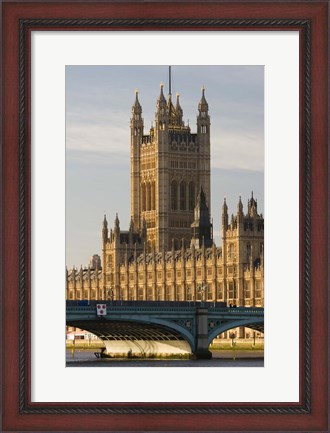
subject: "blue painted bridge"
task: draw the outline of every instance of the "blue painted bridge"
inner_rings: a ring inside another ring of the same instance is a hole
[[[157,354],[166,354],[191,353],[197,358],[210,358],[212,355],[208,348],[214,338],[221,333],[240,326],[247,327],[262,332],[264,331],[264,308],[244,307],[230,308],[219,302],[206,302],[136,301],[66,301],[66,325],[86,330],[96,335],[105,342],[106,354],[135,354],[144,355],[152,353]],[[100,316],[100,305],[106,306]]]

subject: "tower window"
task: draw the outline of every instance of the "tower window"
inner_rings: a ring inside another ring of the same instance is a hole
[[[142,211],[145,211],[146,209],[146,186],[147,185],[143,184],[141,186],[141,190],[142,206]]]
[[[248,243],[246,249],[247,247],[247,261],[251,260],[250,259],[251,253],[251,247],[250,243]]]
[[[185,210],[186,208],[186,186],[185,182],[181,182],[180,187],[180,210]]]
[[[231,242],[228,246],[228,254],[229,258],[233,259],[234,257],[234,246]]]
[[[189,185],[189,210],[193,210],[195,206],[195,186],[193,182],[190,182]]]
[[[177,210],[177,185],[176,181],[172,181],[171,186],[171,209],[173,210]]]
[[[206,134],[207,132],[207,126],[206,125],[202,125],[201,128],[201,132],[202,134]]]

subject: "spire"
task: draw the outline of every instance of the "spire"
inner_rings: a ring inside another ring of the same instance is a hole
[[[227,214],[228,212],[228,207],[226,203],[226,197],[224,197],[224,202],[222,208],[223,214]]]
[[[207,205],[205,195],[202,186],[201,186],[197,197],[196,204],[194,211],[194,220],[191,225],[192,231],[192,242],[197,241],[200,248],[204,243],[207,248],[213,244],[212,238],[212,225],[210,221],[209,210]]]
[[[248,214],[250,217],[254,217],[258,215],[257,212],[257,201],[254,199],[253,194],[253,190],[251,193],[251,198],[248,202]]]
[[[169,66],[169,95],[170,95],[172,94],[171,89],[171,66]]]
[[[243,211],[243,205],[241,200],[241,196],[239,196],[239,201],[237,207],[237,223],[239,224],[243,223],[243,216],[244,218]]]
[[[241,196],[239,196],[239,200],[237,208],[238,209],[238,213],[242,213],[243,209],[243,205],[241,200]]]
[[[133,218],[131,217],[129,228],[129,245],[131,246],[133,243],[133,239],[134,225]]]
[[[108,222],[107,224],[106,214],[104,214],[103,227],[104,228],[108,228]]]
[[[139,102],[138,95],[138,89],[136,89],[135,92],[135,102],[134,107],[137,108],[141,108],[141,106]]]
[[[205,88],[206,87],[202,86],[202,95],[201,99],[199,103],[198,110],[199,108],[200,113],[203,112],[207,112],[209,107],[205,97]]]
[[[102,231],[102,237],[104,244],[107,241],[108,237],[108,225],[105,213],[104,216]]]
[[[134,105],[132,107],[132,114],[141,114],[142,112],[142,108],[138,98],[138,89],[136,89],[135,92],[135,98]]]
[[[115,224],[115,228],[119,228],[119,222],[118,213],[116,213]]]
[[[226,202],[226,198],[225,196],[224,201],[222,208],[222,229],[223,237],[227,236],[226,235],[226,232],[228,228],[228,207]]]
[[[120,226],[119,222],[118,213],[116,213],[116,216],[114,224],[114,235],[115,237],[119,235],[120,231]]]
[[[175,108],[177,116],[179,117],[181,122],[182,122],[183,111],[181,107],[179,99],[180,95],[178,92],[176,95],[176,106]]]
[[[164,86],[162,82],[160,85],[160,95],[158,99],[157,104],[160,108],[160,106],[165,106],[166,104],[166,100],[163,92],[163,88]]]

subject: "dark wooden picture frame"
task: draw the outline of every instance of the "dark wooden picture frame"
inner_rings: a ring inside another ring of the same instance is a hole
[[[328,116],[328,1],[300,2],[295,1],[255,3],[248,1],[232,4],[225,1],[183,2],[162,3],[158,2],[54,2],[4,1],[2,5],[3,53],[2,58],[3,86],[2,127],[3,135],[2,168],[3,175],[2,202],[2,372],[3,431],[259,431],[328,431],[328,321],[327,265],[328,261],[328,182]],[[260,30],[283,31],[298,30],[300,35],[300,397],[299,403],[93,403],[32,403],[30,396],[30,350],[31,341],[30,320],[31,212],[30,115],[30,32],[37,30],[163,30]]]

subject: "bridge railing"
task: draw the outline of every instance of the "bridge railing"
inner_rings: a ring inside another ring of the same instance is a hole
[[[111,301],[93,300],[90,301],[86,300],[67,300],[66,305],[67,309],[96,307],[97,304],[106,304],[108,309],[132,309],[139,310],[147,308],[156,310],[167,309],[189,309],[204,308],[216,312],[223,312],[237,314],[245,312],[250,313],[263,314],[264,308],[248,307],[228,307],[225,302],[220,302],[184,301],[127,301],[115,300]]]

